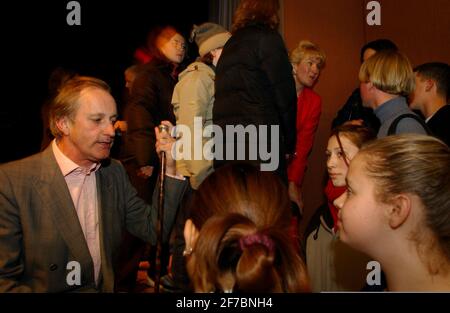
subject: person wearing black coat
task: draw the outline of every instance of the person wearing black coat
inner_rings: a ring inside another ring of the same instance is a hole
[[[352,93],[340,110],[338,112],[332,123],[332,129],[345,123],[351,121],[354,123],[366,126],[376,133],[377,133],[380,127],[380,122],[373,112],[373,109],[364,107],[362,103],[361,94],[358,86]],[[366,43],[360,50],[360,60],[361,64],[376,53],[384,50],[394,51],[398,50],[397,46],[390,39],[379,39]]]
[[[152,50],[152,57],[151,61],[143,65],[138,66],[137,74],[130,91],[129,100],[124,110],[124,118],[127,123],[127,130],[124,134],[120,154],[120,159],[126,170],[132,184],[136,189],[139,197],[148,203],[152,203],[152,197],[159,171],[159,160],[155,145],[156,141],[155,129],[164,119],[176,123],[171,102],[173,90],[177,81],[181,63],[185,57],[186,47],[185,40],[182,35],[171,26],[155,28],[150,35],[150,39]],[[126,232],[123,239],[121,253],[122,263],[118,264],[122,269],[118,276],[118,291],[133,291],[140,259],[145,252],[147,246]],[[169,244],[168,240],[162,244],[161,269],[161,277],[167,273],[167,266],[169,259]],[[150,250],[150,262],[149,277],[155,277],[156,249],[154,245]],[[153,285],[153,281],[149,280],[149,285]]]
[[[148,63],[140,66],[130,92],[129,100],[124,110],[124,117],[127,123],[127,130],[123,140],[120,159],[124,164],[140,197],[150,203],[154,185],[157,175],[157,169],[159,162],[155,147],[156,140],[154,130],[163,120],[168,120],[175,124],[175,119],[171,102],[173,90],[178,79],[178,68],[185,55],[185,39],[171,27],[166,27],[159,30],[156,28],[155,49],[152,60]],[[148,186],[147,181],[153,181],[153,185]]]
[[[259,165],[273,163],[265,168],[261,166],[261,170],[269,170],[276,171],[287,184],[286,161],[285,156],[294,152],[296,141],[296,94],[294,77],[286,48],[282,38],[277,30],[278,20],[278,0],[243,0],[235,12],[231,38],[224,47],[216,71],[216,91],[213,112],[213,122],[222,129],[224,140],[215,136],[215,149],[214,168],[230,162],[243,161]],[[258,144],[246,135],[245,139],[234,136],[226,135],[226,125],[236,126],[241,125],[247,130],[256,129]],[[239,144],[245,144],[246,152],[244,160],[240,160],[236,152]],[[279,134],[266,132],[263,127],[274,130],[274,125],[279,126]],[[268,152],[276,160],[265,158],[261,151]],[[257,152],[257,157],[252,156],[251,151]],[[234,145],[234,154],[229,152]]]

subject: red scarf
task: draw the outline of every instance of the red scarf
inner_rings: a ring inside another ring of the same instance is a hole
[[[334,225],[333,230],[336,232],[338,229],[337,223],[338,217],[338,209],[334,206],[333,201],[343,194],[346,190],[346,186],[340,187],[335,187],[332,183],[331,179],[328,179],[327,186],[326,186],[324,191],[327,198],[329,208],[333,219]]]

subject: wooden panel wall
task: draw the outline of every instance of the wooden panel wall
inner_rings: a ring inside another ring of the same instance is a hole
[[[450,63],[450,0],[380,0],[381,8],[381,26],[369,26],[366,22],[366,16],[369,11],[365,8],[368,0],[319,0],[315,1],[297,0],[284,0],[284,36],[288,49],[292,50],[301,39],[309,39],[322,47],[327,56],[327,64],[314,90],[322,96],[323,104],[323,111],[313,150],[310,156],[309,166],[304,183],[304,191],[306,210],[303,225],[307,222],[313,212],[323,201],[323,179],[325,172],[325,151],[332,119],[354,89],[358,86],[359,56],[360,49],[366,42],[380,38],[388,38],[394,41],[409,58],[414,65],[436,60]]]

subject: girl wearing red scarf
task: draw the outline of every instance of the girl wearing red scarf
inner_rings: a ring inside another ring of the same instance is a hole
[[[337,216],[337,209],[332,202],[346,190],[346,183],[345,179],[350,161],[365,142],[372,140],[376,137],[368,128],[356,125],[343,125],[333,130],[328,142],[326,153],[327,157],[327,170],[329,178],[325,190],[327,202],[317,209],[309,224],[305,236],[305,252],[308,272],[311,280],[311,287],[313,292],[330,291],[359,291],[364,286],[366,275],[366,265],[369,260],[366,256],[350,248],[338,239]]]

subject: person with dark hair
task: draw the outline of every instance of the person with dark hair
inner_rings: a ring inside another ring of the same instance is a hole
[[[41,151],[45,150],[54,138],[50,130],[49,123],[49,118],[48,114],[53,100],[66,82],[72,78],[77,76],[77,73],[71,70],[61,67],[57,67],[51,72],[48,83],[48,95],[47,99],[44,103],[41,108],[41,114],[43,130],[41,145]]]
[[[155,151],[155,136],[153,130],[163,120],[169,120],[175,123],[171,101],[173,89],[176,83],[180,63],[184,60],[186,46],[184,38],[171,26],[154,29],[152,48],[153,59],[148,63],[140,66],[137,72],[130,95],[129,101],[125,107],[124,118],[127,123],[127,132],[123,139],[123,146],[121,150],[121,159],[125,166],[132,182],[141,197],[148,202],[151,202],[151,197],[156,179],[158,163],[158,157]]]
[[[263,172],[251,165],[234,163],[223,166],[207,177],[193,196],[184,230],[186,246],[184,254],[187,259],[187,268],[194,292],[309,292],[309,285],[305,266],[286,230],[289,226],[291,218],[291,209],[287,189],[278,176],[271,172]]]
[[[339,219],[340,239],[352,247],[369,255],[380,264],[387,278],[387,291],[413,291],[417,292],[450,291],[450,192],[450,148],[441,141],[433,137],[414,134],[405,134],[394,136],[389,136],[375,141],[363,147],[351,161],[347,176],[347,192],[333,202],[339,209]]]
[[[159,171],[159,159],[155,147],[156,140],[154,131],[154,127],[159,125],[162,120],[168,120],[175,124],[175,118],[171,101],[173,92],[186,52],[186,42],[182,35],[172,26],[156,27],[149,35],[149,42],[148,47],[152,58],[150,62],[139,66],[130,94],[129,100],[124,109],[124,119],[127,124],[127,130],[122,139],[123,144],[120,150],[120,158],[126,169],[132,184],[137,189],[138,195],[148,203],[151,203]],[[166,275],[169,259],[169,243],[164,241],[161,263],[162,275]],[[152,247],[151,251],[149,276],[155,278],[156,248]],[[124,243],[125,250],[128,242],[133,242],[133,238],[129,238],[129,234],[125,234]],[[132,283],[136,281],[137,269],[138,264],[136,264],[135,271],[130,279]],[[142,254],[144,251],[144,243],[142,243]],[[149,281],[150,286],[154,282]]]
[[[364,126],[349,124],[345,124],[334,129],[329,139],[326,152],[327,158],[327,168],[329,179],[325,190],[326,202],[317,209],[309,223],[304,236],[305,240],[304,247],[308,272],[311,282],[311,287],[313,292],[332,291],[360,291],[364,286],[366,274],[366,266],[369,258],[339,241],[338,236],[338,211],[332,202],[344,192],[346,188],[345,178],[348,170],[349,164],[360,148],[366,143],[376,138],[372,130]],[[347,275],[350,270],[353,275]]]
[[[139,198],[120,162],[109,157],[115,135],[114,124],[117,118],[117,107],[108,85],[103,81],[95,78],[79,76],[72,79],[63,86],[54,100],[49,113],[51,131],[55,138],[43,152],[24,159],[0,165],[0,292],[113,292],[115,288],[115,267],[118,257],[122,234],[126,230],[143,240],[154,244],[156,240],[156,196],[153,206],[149,205]],[[177,174],[174,166],[167,166],[166,196],[164,211],[170,214],[181,200],[187,182]],[[157,152],[162,151],[158,145]]]
[[[359,87],[353,91],[353,92],[344,105],[338,112],[332,123],[332,129],[349,121],[360,125],[364,125],[371,128],[375,132],[377,132],[380,126],[380,122],[374,114],[372,109],[363,106]],[[379,39],[366,43],[360,50],[360,60],[361,64],[378,52],[383,51],[397,51],[398,49],[394,42],[388,39]]]
[[[378,52],[383,51],[397,51],[398,47],[391,40],[387,39],[379,39],[369,42],[362,47],[360,51],[360,60],[361,64],[367,60],[369,58]]]
[[[278,16],[279,4],[278,0],[242,0],[234,14],[232,29],[233,35],[224,47],[216,69],[216,91],[213,112],[213,121],[224,133],[224,140],[218,136],[214,137],[215,150],[214,161],[214,169],[230,162],[243,161],[257,165],[263,170],[274,171],[287,183],[286,155],[291,155],[295,152],[296,140],[296,92],[292,69],[284,42],[277,30],[279,20]],[[235,132],[226,132],[224,130],[234,128]],[[237,134],[240,130],[237,126],[244,130]]]
[[[426,63],[419,66],[414,69],[415,75],[415,87],[413,92],[410,96],[410,109],[420,110],[426,120],[426,123],[433,134],[450,146],[450,107],[449,103],[450,83],[450,67],[447,63],[434,62],[432,63]]]

